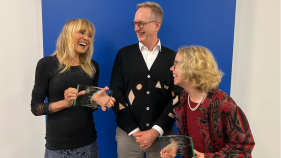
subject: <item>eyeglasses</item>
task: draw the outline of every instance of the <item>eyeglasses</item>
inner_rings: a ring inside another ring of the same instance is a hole
[[[182,62],[180,62],[175,60],[174,63],[173,67],[174,66],[175,68],[176,64],[181,63]]]
[[[141,21],[137,22],[135,21],[131,22],[133,27],[135,28],[137,24],[139,28],[143,28],[144,26],[145,25],[149,23],[155,22],[157,20],[152,20],[154,21],[144,22]]]

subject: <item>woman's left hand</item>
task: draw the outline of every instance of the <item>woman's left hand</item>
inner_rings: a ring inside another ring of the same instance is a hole
[[[194,152],[196,156],[196,158],[205,158],[204,153],[198,152],[198,151],[194,149]]]
[[[106,87],[99,91],[93,94],[92,99],[91,97],[91,101],[94,101],[100,105],[103,111],[106,111],[106,107],[110,108],[114,106],[115,100],[116,102],[115,98],[111,97],[106,94],[106,90],[110,90],[109,89],[106,85]]]
[[[168,145],[163,149],[161,150],[160,155],[162,158],[172,158],[176,157],[176,153],[178,148],[178,144],[176,142],[172,142],[172,143]]]

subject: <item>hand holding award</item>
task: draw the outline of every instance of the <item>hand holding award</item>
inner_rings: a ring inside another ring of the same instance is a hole
[[[76,100],[74,102],[73,106],[82,106],[94,108],[100,108],[104,111],[106,111],[107,108],[112,108],[110,107],[114,106],[115,98],[112,97],[113,91],[108,88],[109,87],[102,88],[91,86],[87,86],[80,84],[78,84],[77,89],[79,92],[83,91],[86,93],[83,95],[78,96]]]
[[[160,140],[161,150],[160,154],[162,158],[173,158],[177,156],[184,156],[193,157],[195,158],[194,148],[192,138],[184,135],[167,135],[165,136],[160,136],[159,138]]]
[[[106,85],[106,87],[100,90],[93,94],[91,98],[91,102],[95,102],[99,105],[100,105],[102,110],[105,111],[106,111],[107,108],[106,107],[110,108],[114,106],[115,98],[112,97],[112,92],[110,96],[107,94],[107,91],[109,91],[109,89]]]

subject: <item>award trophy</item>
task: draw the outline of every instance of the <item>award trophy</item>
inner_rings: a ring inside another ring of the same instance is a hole
[[[88,86],[80,84],[78,84],[77,87],[78,92],[85,90],[87,92],[83,95],[81,95],[77,97],[73,104],[73,106],[79,106],[90,107],[101,108],[97,103],[93,101],[92,103],[91,99],[92,95],[98,91],[102,90],[102,88],[92,86]],[[112,97],[113,91],[111,90],[107,90],[106,93],[108,96]]]
[[[165,148],[170,148],[172,152],[173,151],[177,153],[175,154],[178,156],[184,156],[193,157],[195,158],[194,148],[192,138],[184,135],[167,135],[165,136],[161,136],[159,137],[160,141],[161,149],[162,150]]]

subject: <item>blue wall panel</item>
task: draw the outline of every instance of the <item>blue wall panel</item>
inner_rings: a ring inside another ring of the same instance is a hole
[[[44,56],[52,55],[55,50],[56,41],[66,21],[73,18],[85,18],[92,22],[96,28],[96,32],[94,44],[94,52],[93,59],[97,61],[100,66],[100,74],[99,87],[109,86],[112,66],[118,50],[127,45],[138,43],[137,38],[131,23],[133,21],[136,10],[136,4],[143,2],[139,0],[80,0],[42,0],[43,28]],[[166,0],[154,0],[161,5],[164,11],[164,18],[162,26],[159,33],[159,37],[163,45],[176,51],[180,46],[187,45],[201,45],[210,49],[213,53],[218,63],[219,67],[225,74],[219,88],[230,94],[231,75],[233,46],[235,11],[236,0],[178,0],[174,1]],[[98,140],[101,158],[117,157],[116,151],[115,132],[116,126],[115,119],[115,115],[113,111],[105,112],[98,110],[94,112],[94,117],[98,134]]]

